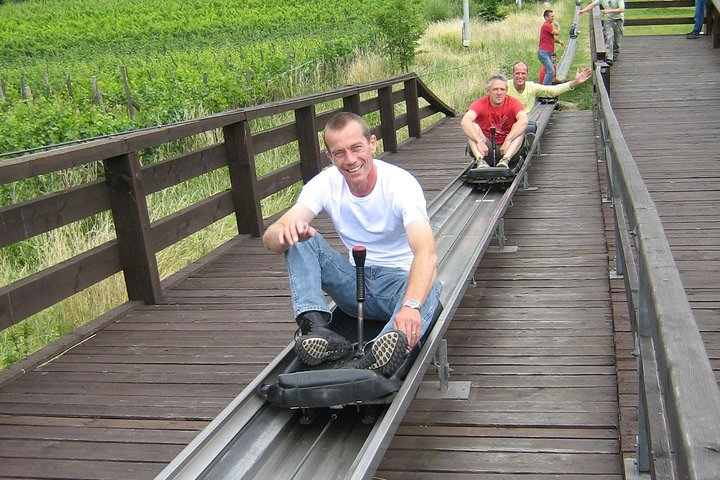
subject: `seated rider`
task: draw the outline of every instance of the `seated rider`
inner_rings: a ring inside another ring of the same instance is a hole
[[[534,107],[538,97],[545,98],[554,98],[573,89],[586,81],[591,77],[592,73],[589,68],[578,69],[575,77],[573,80],[555,85],[543,85],[531,81],[527,81],[528,71],[528,65],[521,61],[518,61],[513,65],[512,72],[513,81],[508,85],[508,95],[521,101],[523,105],[525,112],[529,114]],[[534,121],[530,121],[526,133],[536,133],[537,127]]]
[[[524,146],[525,138],[524,134],[528,123],[528,117],[520,101],[507,95],[508,85],[507,79],[502,75],[493,75],[486,83],[486,95],[474,101],[469,107],[461,121],[461,127],[467,138],[470,151],[476,160],[477,168],[485,168],[489,166],[487,160],[501,158],[491,166],[503,168],[510,168],[510,163],[516,164],[519,158],[520,149]],[[491,151],[495,147],[496,151]]]
[[[262,240],[267,248],[277,253],[284,253],[288,270],[294,312],[301,336],[296,339],[295,351],[301,362],[311,366],[344,358],[351,349],[351,342],[329,328],[332,317],[323,290],[329,295],[344,313],[357,312],[355,267],[351,253],[354,246],[366,247],[364,313],[366,317],[387,322],[379,335],[365,345],[364,356],[350,361],[344,367],[376,370],[389,378],[402,363],[408,351],[414,347],[428,330],[439,300],[441,285],[436,279],[437,255],[423,192],[417,180],[408,172],[396,166],[374,158],[377,140],[361,117],[352,113],[342,112],[333,116],[326,125],[323,134],[328,156],[334,166],[320,172],[304,186],[295,204],[266,230]],[[328,214],[348,252],[343,255],[332,248],[309,223],[323,210]]]

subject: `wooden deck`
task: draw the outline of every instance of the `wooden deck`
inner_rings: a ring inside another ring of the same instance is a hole
[[[601,204],[602,165],[597,163],[592,112],[557,112],[543,140],[543,155],[534,159],[529,178],[538,191],[519,191],[506,217],[507,243],[520,247],[516,253],[487,253],[447,334],[453,380],[472,381],[470,400],[415,400],[377,472],[377,478],[537,479],[564,478],[622,479],[622,452],[633,452],[637,391],[621,282],[608,280],[612,236],[606,232],[607,205]],[[83,330],[89,337],[80,344],[67,338],[33,357],[39,366],[28,372],[0,372],[0,479],[151,479],[287,345],[294,331],[283,258],[266,252],[257,238],[237,238],[176,277],[167,290],[167,305],[151,306],[131,305],[98,319]],[[720,142],[720,51],[710,49],[709,39],[626,37],[620,59],[612,68],[612,100],[629,145],[657,203],[716,372],[720,371],[719,277],[720,229],[716,226],[720,193],[717,146]],[[462,170],[464,148],[458,119],[449,119],[386,158],[411,170],[420,180],[430,199]]]
[[[469,400],[415,400],[381,465],[376,477],[386,479],[475,478],[573,478],[593,473],[593,478],[622,479],[622,465],[619,453],[618,408],[607,256],[593,130],[592,111],[556,113],[543,139],[543,155],[534,160],[529,181],[539,190],[518,192],[506,217],[507,244],[519,247],[517,253],[487,253],[475,275],[476,284],[469,289],[446,335],[453,372],[451,380],[473,382]]]
[[[686,40],[683,36],[626,37],[620,59],[612,68],[611,91],[613,109],[623,130],[625,139],[660,215],[666,235],[717,378],[720,381],[720,204],[720,50],[712,48],[711,39],[702,35],[697,41]],[[613,304],[616,315],[618,365],[623,431],[623,452],[633,452],[637,422],[637,398],[635,360],[630,354],[633,348],[628,322],[622,280],[613,280]]]

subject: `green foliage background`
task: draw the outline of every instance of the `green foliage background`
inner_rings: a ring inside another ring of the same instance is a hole
[[[5,97],[0,118],[0,153],[182,120],[196,112],[209,113],[294,95],[293,87],[307,76],[320,74],[328,86],[333,84],[335,68],[358,50],[374,47],[378,30],[366,15],[383,2],[376,0],[313,1],[265,0],[154,0],[150,3],[127,0],[29,0],[21,3],[6,3],[0,6],[0,80],[4,85]],[[125,96],[119,73],[121,64],[127,67],[130,90],[140,109],[133,122],[128,118]],[[94,105],[91,79],[94,75],[103,97],[102,106]],[[28,84],[34,98],[30,101],[23,101],[21,87]],[[71,79],[74,94],[70,98],[65,75]],[[49,96],[45,82],[46,74],[49,82]]]

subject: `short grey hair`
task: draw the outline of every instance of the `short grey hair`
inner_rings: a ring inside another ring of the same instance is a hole
[[[507,79],[504,75],[500,74],[494,74],[487,80],[486,85],[486,90],[489,89],[490,83],[495,80],[500,80],[504,83],[507,88],[508,84],[508,80]]]

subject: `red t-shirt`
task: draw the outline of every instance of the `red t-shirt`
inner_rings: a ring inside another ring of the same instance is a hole
[[[497,145],[501,145],[510,131],[512,127],[516,122],[516,117],[519,112],[524,110],[522,103],[517,99],[513,97],[507,96],[501,106],[497,107],[493,107],[490,103],[488,96],[484,96],[473,102],[468,109],[474,112],[477,116],[475,121],[479,126],[487,139],[491,140],[490,128],[494,126],[496,130],[495,137],[495,141]]]
[[[555,36],[551,33],[553,29],[552,25],[546,21],[545,21],[541,27],[539,45],[538,49],[546,51],[554,54],[555,40]]]

